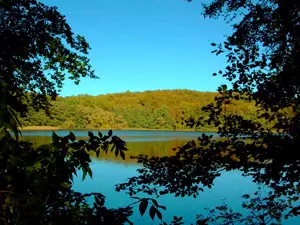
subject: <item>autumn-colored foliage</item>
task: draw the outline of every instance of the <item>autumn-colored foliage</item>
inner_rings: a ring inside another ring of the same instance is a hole
[[[92,129],[107,128],[120,129],[133,128],[156,129],[164,129],[177,130],[190,128],[184,123],[191,118],[197,118],[200,116],[206,116],[200,108],[211,103],[218,94],[215,92],[203,92],[188,90],[159,90],[155,91],[135,92],[129,92],[114,94],[110,94],[95,96],[82,95],[69,97],[61,97],[52,102],[53,106],[51,109],[51,119],[42,111],[37,112],[31,109],[28,117],[21,122],[25,126],[53,126],[65,129]],[[240,100],[238,104],[232,103],[223,109],[224,114],[237,114],[250,119],[256,119],[256,108],[253,103],[245,101],[241,102]],[[217,129],[213,126],[205,126],[204,130],[212,130]]]

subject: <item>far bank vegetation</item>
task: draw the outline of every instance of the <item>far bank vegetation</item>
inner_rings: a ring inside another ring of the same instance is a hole
[[[189,90],[159,90],[157,91],[133,92],[129,92],[114,94],[110,94],[95,96],[83,95],[68,97],[58,97],[57,100],[52,102],[51,113],[50,119],[42,110],[37,112],[32,109],[29,112],[29,117],[20,120],[24,127],[31,128],[47,127],[59,129],[154,129],[183,130],[190,129],[184,121],[190,118],[196,119],[200,116],[205,116],[205,113],[201,111],[202,107],[212,102],[217,93],[215,92],[201,92]],[[248,119],[256,120],[256,107],[252,103],[239,101],[239,104],[230,104],[224,111],[224,113],[238,114]],[[216,128],[211,125],[200,129],[207,131],[214,131]]]

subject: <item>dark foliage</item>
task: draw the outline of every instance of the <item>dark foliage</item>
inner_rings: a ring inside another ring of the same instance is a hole
[[[0,81],[1,94],[0,97],[1,106],[0,115],[0,127],[5,126],[15,130],[16,125],[20,125],[16,117],[15,112],[19,113],[22,116],[26,116],[28,105],[30,105],[36,110],[42,109],[49,110],[49,101],[48,96],[55,100],[58,91],[62,88],[64,79],[68,77],[78,84],[81,77],[87,77],[96,78],[92,70],[87,57],[89,46],[85,39],[79,35],[75,35],[66,21],[64,16],[59,13],[56,7],[49,7],[38,1],[34,0],[6,0],[0,2]]]
[[[232,224],[230,225],[239,224],[247,225],[254,224],[269,224],[278,225],[282,224],[283,217],[282,212],[284,212],[288,206],[288,204],[285,200],[281,199],[271,199],[267,196],[263,196],[261,189],[260,189],[254,193],[253,197],[250,197],[250,195],[246,194],[241,197],[244,199],[242,206],[243,208],[248,211],[248,215],[243,215],[239,212],[235,212],[234,210],[230,208],[226,202],[218,206],[214,209],[205,209],[208,211],[208,215],[206,217],[202,215],[197,215],[197,225],[214,224]]]
[[[142,198],[123,208],[111,209],[105,207],[105,196],[99,193],[93,193],[83,194],[73,190],[73,179],[81,169],[83,181],[88,174],[91,178],[93,174],[89,164],[91,162],[90,153],[92,151],[99,155],[100,151],[114,151],[116,156],[120,155],[123,159],[127,149],[124,141],[113,135],[111,131],[104,136],[100,133],[96,136],[91,132],[89,132],[89,140],[85,141],[76,139],[75,135],[71,132],[68,136],[60,137],[53,133],[53,143],[49,145],[44,145],[36,149],[32,148],[31,143],[17,141],[8,135],[2,136],[0,140],[1,153],[0,164],[0,191],[0,214],[1,224],[118,224],[131,223],[128,218],[133,212],[131,206],[140,203],[140,207],[141,214],[144,214],[149,200],[153,202],[149,212],[150,217],[153,219],[155,215],[162,220],[162,216],[158,208],[166,209],[160,205],[153,199],[146,199]],[[88,204],[88,200],[92,197],[94,198],[93,205]]]
[[[191,142],[176,151],[176,155],[171,157],[155,158],[147,158],[147,156],[140,156],[136,157],[145,167],[139,171],[141,175],[129,179],[128,183],[118,185],[117,190],[126,189],[131,195],[138,191],[143,191],[149,194],[160,194],[173,193],[178,196],[195,195],[205,186],[211,187],[215,178],[221,175],[222,170],[241,170],[245,176],[252,176],[255,182],[266,185],[271,189],[270,196],[264,201],[272,201],[284,196],[289,202],[286,211],[282,211],[286,217],[300,215],[299,199],[300,155],[299,151],[300,137],[300,115],[299,107],[300,85],[299,75],[300,49],[300,1],[284,1],[250,1],[216,0],[204,6],[204,16],[211,17],[225,16],[228,21],[233,25],[233,32],[224,43],[218,44],[212,43],[214,54],[226,54],[228,64],[224,71],[218,71],[221,75],[231,82],[231,88],[224,85],[218,88],[219,96],[215,97],[215,102],[202,108],[210,116],[188,121],[190,125],[202,126],[206,124],[212,124],[218,127],[218,132],[222,138],[218,139],[203,135],[197,143]],[[254,101],[257,108],[257,116],[263,120],[253,121],[242,116],[228,113],[227,109],[233,101]]]
[[[111,129],[107,135],[88,133],[89,140],[77,140],[72,132],[64,137],[60,137],[53,133],[51,144],[33,148],[32,143],[18,140],[18,126],[22,125],[18,119],[18,115],[26,118],[29,107],[35,110],[43,110],[48,114],[51,105],[49,99],[55,100],[65,78],[71,78],[77,85],[82,77],[96,78],[92,70],[87,57],[89,46],[83,37],[74,34],[64,18],[55,7],[49,7],[35,0],[6,0],[0,2],[0,107],[0,224],[118,224],[131,223],[128,218],[132,213],[132,206],[140,203],[140,209],[146,210],[145,202],[152,201],[149,213],[151,218],[157,217],[162,220],[162,215],[158,208],[166,209],[153,199],[141,199],[123,208],[111,209],[105,207],[105,197],[99,193],[92,193],[84,194],[77,192],[72,188],[74,177],[80,169],[83,175],[82,179],[93,175],[90,165],[91,160],[90,156],[92,152],[98,157],[101,152],[113,151],[116,157],[120,156],[124,161],[126,148],[125,142],[113,134]],[[89,203],[89,198],[93,198],[93,204]],[[10,135],[11,129],[16,136]]]

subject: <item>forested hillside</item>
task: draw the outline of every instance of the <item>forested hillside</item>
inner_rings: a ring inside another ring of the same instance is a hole
[[[103,128],[122,129],[129,128],[152,129],[169,129],[173,130],[188,129],[184,121],[190,118],[198,118],[202,113],[200,108],[212,102],[217,93],[213,92],[202,92],[187,90],[159,90],[157,91],[133,92],[128,92],[116,94],[110,94],[95,96],[82,95],[69,97],[58,97],[57,100],[52,102],[53,106],[51,109],[51,119],[42,111],[37,112],[32,109],[29,111],[30,116],[22,121],[23,126],[53,126],[65,129],[96,129]],[[224,113],[237,113],[246,117],[254,119],[256,114],[256,109],[253,103],[246,102],[237,104],[232,104],[224,109]],[[213,130],[213,127],[206,127],[205,130]]]

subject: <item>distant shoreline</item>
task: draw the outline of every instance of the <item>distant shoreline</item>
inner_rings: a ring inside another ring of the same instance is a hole
[[[24,131],[29,130],[27,131],[39,130],[43,131],[48,130],[61,130],[61,128],[52,126],[26,126],[18,128],[22,131]]]
[[[173,131],[192,132],[217,132],[217,130],[210,129],[206,130],[199,130],[183,129],[179,129],[175,130],[171,129],[156,129],[138,128],[86,128],[80,129],[82,128],[76,128],[68,129],[59,127],[51,126],[25,126],[19,129],[22,131],[42,131],[61,130],[75,130],[73,131],[79,130],[83,130],[81,131],[87,130],[85,131],[94,130],[100,130],[98,131],[107,130],[124,130],[151,131],[168,131],[172,132]]]

